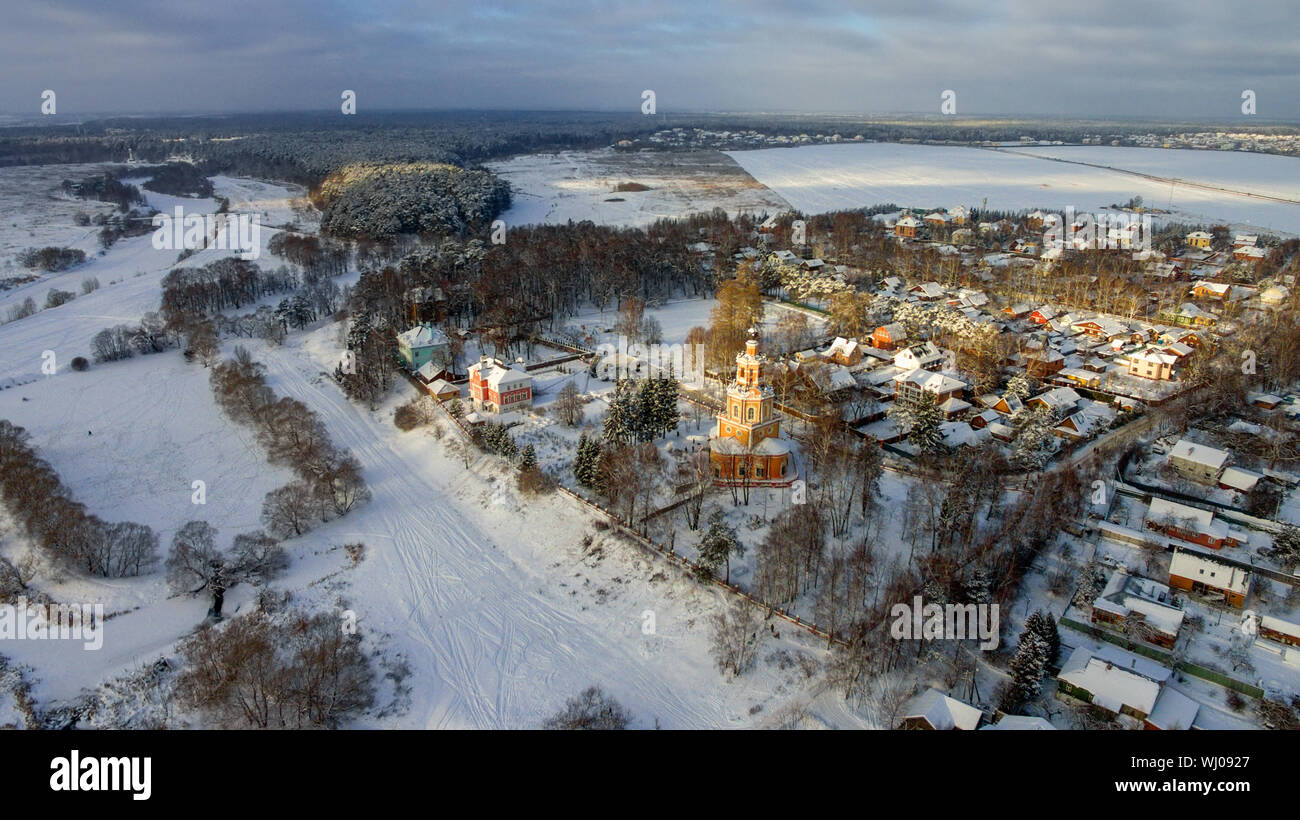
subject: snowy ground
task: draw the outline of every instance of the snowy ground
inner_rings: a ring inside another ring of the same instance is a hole
[[[41,378],[44,351],[53,351],[60,371],[76,356],[89,356],[91,339],[99,331],[118,324],[138,322],[144,313],[158,309],[161,296],[160,280],[177,263],[178,251],[154,249],[151,234],[120,239],[101,256],[89,253],[85,263],[65,272],[43,275],[39,280],[0,292],[0,316],[29,296],[41,307],[51,287],[71,291],[79,295],[70,302],[0,326],[0,388]],[[295,191],[282,187],[276,191],[264,183],[248,180],[230,185],[217,178],[216,193],[237,199],[257,191],[258,200],[272,216],[288,211],[288,203]],[[196,213],[215,210],[216,204],[213,199],[189,199],[145,192],[150,205],[167,214],[176,203]],[[197,267],[235,252],[209,247],[184,260],[184,266]],[[280,262],[265,249],[275,231],[269,227],[260,231],[263,264],[273,266]],[[89,276],[98,279],[101,288],[89,294],[80,295],[80,283]],[[52,172],[47,181],[56,186],[61,174]]]
[[[552,224],[589,220],[601,225],[646,226],[660,219],[723,208],[730,213],[777,213],[790,209],[781,198],[761,185],[724,154],[714,151],[654,152],[629,153],[605,149],[593,151],[568,151],[552,154],[524,155],[485,165],[512,184],[514,202],[502,218],[507,225]],[[649,187],[644,191],[614,191],[621,183],[636,183]]]
[[[1028,155],[1056,151],[1059,155],[1136,171],[1300,200],[1300,161],[1285,157],[1237,152],[1174,151],[1157,149],[1069,148],[1000,151],[961,147],[870,143],[728,152],[752,176],[805,214],[890,203],[918,208],[986,205],[990,208],[1012,210],[1042,208],[1061,212],[1068,206],[1091,213],[1140,194],[1147,205],[1175,212],[1168,219],[1201,222],[1225,221],[1238,228],[1268,229],[1284,234],[1300,234],[1300,206],[1157,181],[1106,169],[1059,162]]]
[[[391,409],[411,395],[399,390],[381,410],[369,414],[348,403],[323,373],[335,357],[336,328],[327,327],[275,349],[259,349],[254,355],[268,363],[272,387],[317,409],[338,444],[349,447],[364,465],[376,501],[326,528],[331,540],[364,540],[369,556],[351,577],[346,595],[355,602],[362,627],[408,657],[414,673],[409,711],[380,725],[477,728],[530,727],[587,684],[598,683],[632,710],[640,727],[688,728],[756,726],[788,704],[809,700],[803,681],[762,662],[755,674],[724,683],[708,659],[707,616],[725,604],[721,593],[678,578],[670,568],[642,557],[635,547],[600,534],[590,514],[565,497],[523,498],[494,458],[479,457],[469,475],[423,432],[399,433],[391,422]],[[829,725],[857,725],[835,697],[824,697],[811,710]],[[763,656],[778,648],[818,653],[816,645],[786,631],[764,646]],[[599,553],[583,555],[582,533],[595,535]],[[646,611],[654,612],[655,635],[642,634]]]
[[[14,256],[28,247],[42,248],[49,246],[73,248],[84,251],[89,258],[98,251],[97,233],[101,229],[95,225],[77,226],[73,219],[78,212],[92,217],[114,213],[116,207],[110,203],[77,199],[63,194],[60,185],[64,179],[80,180],[101,172],[109,166],[98,164],[73,164],[65,165],[25,166],[0,168],[0,227],[0,287],[5,279],[32,273],[17,263]]]

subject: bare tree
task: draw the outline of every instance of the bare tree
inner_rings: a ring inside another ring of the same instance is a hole
[[[713,627],[711,653],[720,672],[735,677],[742,675],[752,666],[758,654],[759,642],[758,622],[750,606],[736,601],[727,609],[712,616],[711,620]]]
[[[591,686],[576,697],[568,699],[563,709],[543,723],[542,728],[549,730],[625,730],[632,720],[631,713],[598,686]]]

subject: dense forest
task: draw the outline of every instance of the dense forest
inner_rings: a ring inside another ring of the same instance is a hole
[[[349,238],[391,239],[401,234],[462,234],[471,228],[484,226],[510,205],[510,186],[487,171],[465,169],[449,164],[414,163],[401,165],[351,166],[328,176],[313,193],[313,202],[322,212],[321,228],[324,233]]]

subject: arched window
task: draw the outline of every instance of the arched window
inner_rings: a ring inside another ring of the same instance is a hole
[[[748,419],[752,421],[755,416],[755,412],[752,406],[748,408]]]

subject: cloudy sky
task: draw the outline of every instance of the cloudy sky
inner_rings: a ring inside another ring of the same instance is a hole
[[[938,0],[856,4],[850,0],[664,0],[634,3],[545,0],[513,3],[421,0],[56,0],[8,6],[0,40],[0,112],[35,114],[44,88],[57,91],[58,113],[337,109],[342,89],[355,89],[359,108],[639,109],[644,88],[656,91],[659,112],[713,111],[938,112],[943,90],[956,91],[957,114],[1240,118],[1242,90],[1255,91],[1259,118],[1300,120],[1300,9],[1295,0],[1146,2],[1095,0],[1080,3]]]

